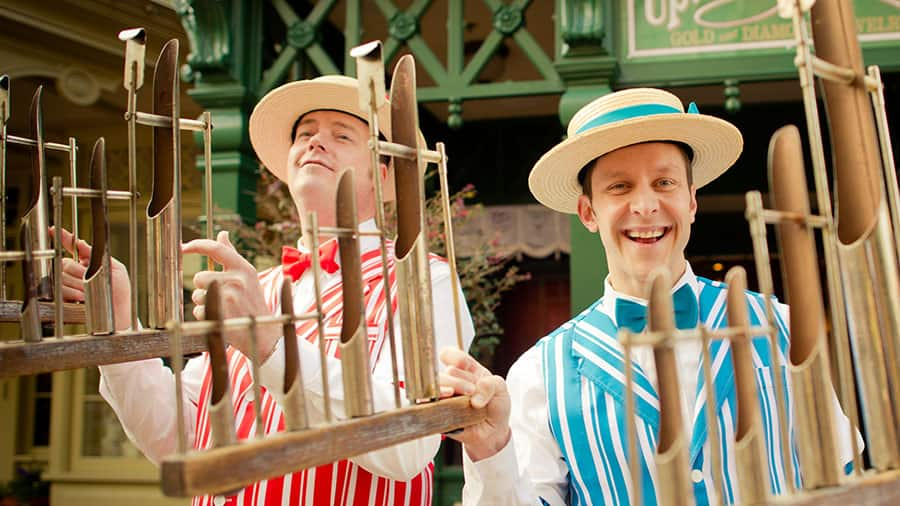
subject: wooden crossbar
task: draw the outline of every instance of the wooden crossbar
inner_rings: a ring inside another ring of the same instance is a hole
[[[162,488],[165,495],[179,497],[219,494],[235,491],[258,481],[341,460],[432,434],[444,433],[483,421],[486,416],[486,410],[471,408],[468,396],[461,396],[435,402],[406,407],[365,417],[335,422],[329,425],[296,432],[283,432],[263,439],[243,441],[235,445],[170,457],[161,462]]]

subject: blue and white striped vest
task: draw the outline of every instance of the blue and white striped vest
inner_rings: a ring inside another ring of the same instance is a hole
[[[617,329],[612,316],[603,311],[614,304],[604,304],[602,299],[537,343],[542,352],[544,381],[548,400],[550,427],[569,469],[569,503],[576,505],[628,505],[631,492],[630,468],[626,457],[629,446],[625,421],[625,385],[623,350],[617,340]],[[773,493],[779,493],[784,485],[777,413],[770,369],[776,363],[783,382],[788,333],[786,306],[776,303],[776,323],[779,333],[778,361],[773,363],[766,337],[753,339],[753,358],[757,371],[757,384]],[[736,393],[730,347],[727,341],[714,341],[710,346],[720,436],[726,500],[735,504],[737,491],[734,447]],[[642,496],[645,504],[656,504],[654,457],[659,429],[659,401],[655,389],[640,366],[633,362],[634,393],[638,442],[642,474]],[[705,479],[693,486],[697,505],[707,505],[714,488],[710,466],[707,419],[705,404],[706,392],[701,370],[692,372],[698,375],[695,412],[684,414],[693,420],[689,459],[693,469],[702,471]],[[698,277],[699,323],[713,329],[727,326],[725,306],[726,288],[724,284]],[[747,302],[752,326],[766,321],[763,296],[747,291]],[[788,426],[793,427],[792,410],[788,406]],[[794,454],[793,465],[797,477],[797,462]]]

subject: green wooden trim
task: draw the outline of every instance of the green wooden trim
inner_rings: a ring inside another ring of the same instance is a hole
[[[400,10],[389,0],[374,0],[374,3],[383,14],[388,21]]]
[[[318,0],[312,10],[307,17],[306,21],[314,26],[318,27],[335,4],[337,0]]]
[[[447,46],[448,73],[456,79],[461,75],[464,69],[464,5],[463,0],[449,0],[448,7],[448,48]]]
[[[514,39],[525,52],[527,56],[544,78],[549,81],[559,80],[557,72],[554,67],[553,63],[530,33],[523,29],[519,29],[513,36]]]
[[[359,45],[361,41],[361,12],[359,0],[347,0],[347,5],[345,21],[346,28],[345,33],[345,54],[348,56],[351,49]],[[356,63],[355,58],[345,57],[344,73],[349,76],[356,77]]]
[[[290,69],[297,56],[298,49],[288,44],[281,52],[273,63],[272,66],[263,73],[262,80],[258,87],[258,92],[261,97],[273,89],[283,81],[284,77]]]
[[[398,40],[389,36],[383,43],[383,59],[386,63],[392,61],[397,52],[400,48],[402,43]]]
[[[463,85],[471,84],[494,54],[504,38],[498,31],[492,30],[488,35],[475,54],[466,66],[463,72],[460,80]]]
[[[562,93],[564,89],[563,82],[533,81],[505,83],[493,83],[475,84],[467,86],[445,86],[421,88],[417,89],[417,96],[420,102],[446,101],[451,97],[458,99],[476,99],[555,94]]]
[[[306,53],[310,60],[320,73],[322,75],[331,75],[340,74],[340,71],[331,59],[329,55],[323,49],[320,44],[316,43],[306,49]]]
[[[286,26],[289,26],[301,20],[287,3],[286,0],[271,0],[272,5]]]
[[[419,20],[426,10],[431,6],[432,0],[416,0],[407,10],[408,13]]]
[[[420,35],[415,35],[407,41],[407,44],[414,54],[418,63],[423,67],[436,82],[445,82],[449,79],[446,71],[439,60],[424,40]]]

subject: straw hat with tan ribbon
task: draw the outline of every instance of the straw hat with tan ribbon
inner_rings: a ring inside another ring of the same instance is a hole
[[[578,173],[588,162],[617,149],[639,143],[657,141],[672,141],[684,143],[693,150],[692,166],[693,184],[699,188],[709,183],[727,170],[737,159],[742,151],[743,141],[739,130],[729,122],[712,116],[700,114],[692,102],[687,113],[677,96],[663,90],[648,88],[637,88],[611,93],[595,100],[581,108],[573,117],[568,126],[568,138],[543,155],[534,166],[529,177],[529,186],[532,193],[540,203],[559,212],[577,214],[577,199],[583,192],[578,180]]]
[[[281,180],[287,182],[287,159],[289,150],[292,144],[291,133],[294,124],[298,118],[307,113],[318,110],[332,110],[351,114],[368,123],[369,111],[360,108],[358,96],[358,81],[350,76],[327,75],[308,80],[295,81],[281,86],[267,93],[254,108],[249,121],[249,131],[251,143],[259,158],[268,170]],[[387,139],[391,140],[391,123],[390,104],[386,102],[378,111],[378,123],[379,129]],[[393,170],[385,184],[386,200],[393,194]]]

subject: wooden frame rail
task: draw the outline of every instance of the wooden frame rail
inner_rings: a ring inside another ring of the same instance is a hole
[[[144,330],[136,332],[122,332],[104,336],[84,335],[60,338],[48,337],[37,343],[25,343],[21,340],[0,343],[0,378],[74,369],[93,366],[134,361],[171,355],[170,331],[161,330]],[[182,353],[188,354],[206,351],[205,337],[201,335],[193,336],[183,335],[182,340]]]
[[[468,396],[461,396],[425,404],[405,407],[364,417],[338,421],[328,425],[295,432],[284,432],[261,439],[243,441],[235,445],[169,457],[162,462],[161,471],[163,493],[168,496],[183,497],[226,493],[240,489],[254,482],[341,460],[429,435],[448,432],[483,421],[487,410],[471,408]]]

